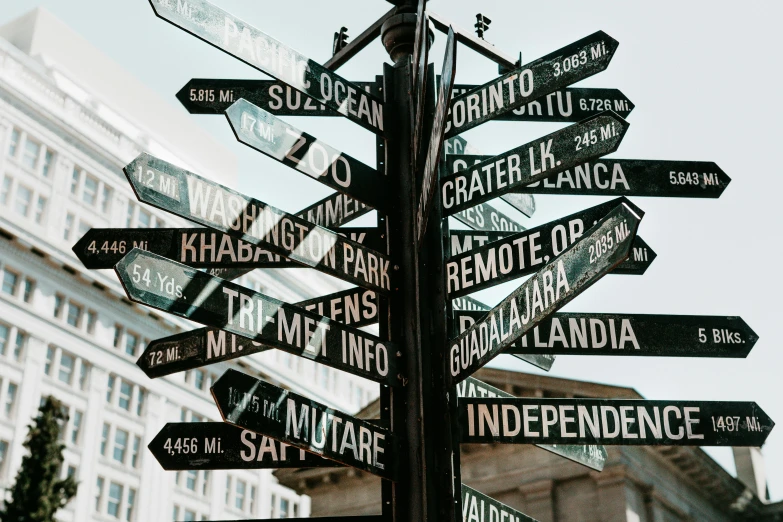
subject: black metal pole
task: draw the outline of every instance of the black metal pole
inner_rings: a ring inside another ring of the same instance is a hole
[[[388,315],[382,328],[388,331],[390,339],[403,347],[400,367],[404,369],[404,387],[389,389],[388,396],[393,430],[401,442],[399,458],[400,480],[391,487],[391,521],[396,522],[457,522],[461,512],[459,508],[459,445],[455,443],[451,427],[457,400],[445,386],[447,329],[442,216],[438,195],[433,202],[429,229],[418,252],[415,245],[415,213],[421,186],[421,161],[412,154],[413,97],[411,92],[412,54],[416,24],[415,3],[410,1],[382,26],[382,39],[395,64],[384,68],[384,97],[387,109],[385,118],[388,129],[385,151],[385,172],[393,183],[395,204],[391,206],[386,222],[390,251],[395,271],[399,272],[399,286],[388,300]],[[422,136],[426,153],[435,102],[434,73],[431,67],[425,109],[426,118]],[[384,486],[384,514],[388,513],[386,505],[388,486]]]

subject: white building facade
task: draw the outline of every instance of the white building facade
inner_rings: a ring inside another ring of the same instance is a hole
[[[202,520],[308,516],[309,500],[278,484],[269,471],[164,472],[146,446],[166,422],[220,420],[208,387],[230,365],[351,413],[377,397],[378,387],[373,383],[276,350],[155,380],[148,379],[134,363],[148,341],[194,328],[192,324],[128,301],[113,271],[87,271],[70,251],[72,246],[90,227],[188,227],[187,222],[138,203],[120,169],[143,150],[231,186],[236,181],[236,161],[228,151],[195,128],[174,100],[162,101],[48,13],[38,9],[0,28],[0,487],[5,491],[12,485],[25,451],[22,444],[42,398],[50,394],[67,404],[70,416],[62,438],[66,448],[62,475],[73,474],[79,482],[78,495],[58,515],[62,521],[141,521]],[[291,303],[346,288],[308,269],[249,273],[238,282]],[[142,103],[149,109],[143,120],[132,110]],[[94,78],[82,66],[105,74]],[[123,97],[118,85],[135,94]],[[117,99],[109,94],[117,86]]]

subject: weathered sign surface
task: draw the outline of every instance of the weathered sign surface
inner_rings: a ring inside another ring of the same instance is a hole
[[[489,496],[467,486],[463,483],[461,487],[463,522],[500,522],[501,520],[505,522],[537,522],[536,520],[522,513],[517,510],[494,499]]]
[[[497,78],[453,100],[446,136],[451,137],[532,102],[576,82],[600,72],[607,68],[618,46],[618,42],[600,30],[593,34]]]
[[[440,86],[433,119],[432,128],[423,169],[423,178],[420,196],[416,215],[417,243],[420,244],[426,231],[432,198],[437,191],[438,165],[441,159],[444,137],[444,129],[456,68],[456,41],[453,29],[450,27],[446,43],[446,50],[442,69]]]
[[[304,174],[337,191],[377,209],[385,209],[388,198],[387,178],[369,166],[319,140],[313,136],[298,129],[279,118],[241,98],[226,110],[226,117],[238,141]]]
[[[444,215],[450,215],[480,203],[486,202],[516,189],[613,152],[618,148],[628,128],[628,123],[612,112],[608,111],[515,148],[441,179],[441,192]]]
[[[646,160],[630,160],[611,158],[603,158],[595,161],[588,161],[537,182],[515,188],[513,193],[518,196],[525,194],[629,196],[708,198],[719,198],[731,181],[724,171],[713,162]],[[493,157],[485,155],[463,155],[446,156],[446,164],[449,172],[464,170],[469,165],[488,160]]]
[[[493,118],[499,121],[540,122],[578,122],[600,112],[611,109],[622,117],[627,118],[635,106],[619,89],[595,88],[566,88],[551,93],[542,98],[518,107],[511,111],[498,115]],[[476,90],[480,86],[472,85],[458,84],[454,86],[453,97],[455,98]]]
[[[218,328],[200,328],[150,341],[136,363],[150,378],[154,378],[237,358],[270,349],[270,347],[261,343]],[[355,327],[364,326],[378,322],[377,294],[370,290],[355,288],[300,302],[293,305],[329,318],[334,321]]]
[[[599,355],[634,356],[696,357],[745,358],[759,338],[741,317],[633,314],[577,313],[567,312],[554,314],[541,322],[531,331],[512,344],[504,353],[517,354]],[[487,312],[473,311],[454,311],[458,331],[464,331],[484,316]]]
[[[568,248],[559,256],[552,260],[490,311],[483,319],[449,342],[447,379],[451,386],[463,380],[504,350],[517,339],[601,278],[629,255],[632,242],[641,219],[626,204],[621,204],[598,223],[591,233]]]
[[[218,7],[204,0],[189,0],[185,2],[175,2],[171,0],[149,0],[157,16],[261,71],[289,85],[316,101],[321,103],[358,124],[378,134],[384,134],[384,106],[382,100],[365,91],[359,86],[347,80]]]
[[[223,422],[199,422],[195,423],[167,423],[147,446],[164,470],[276,469],[281,468],[320,467],[335,467],[339,464],[273,439]]]
[[[383,294],[391,292],[391,277],[390,262],[387,256],[343,237],[331,230],[320,227],[299,217],[290,214],[152,156],[144,152],[123,169],[138,199],[148,204],[258,246],[299,263],[367,288],[374,289]],[[205,255],[203,249],[199,256]]]
[[[484,443],[488,442],[578,444],[593,441],[606,445],[744,446],[761,447],[775,424],[755,402],[701,401],[648,401],[644,400],[513,398],[477,398],[461,400],[458,409],[462,443]]]
[[[456,255],[446,261],[447,292],[453,297],[469,294],[534,272],[564,251],[589,231],[600,220],[620,204],[625,204],[641,217],[645,213],[625,198],[618,198],[517,234],[513,234]],[[632,246],[633,254],[613,270],[628,274],[642,274],[655,257],[650,248],[637,236]]]
[[[129,298],[134,301],[273,347],[378,382],[394,386],[401,384],[396,372],[397,358],[397,347],[375,336],[297,307],[145,251],[133,249],[116,265],[115,270]]]
[[[607,457],[606,449],[602,446],[593,444],[587,445],[575,445],[561,444],[557,445],[541,444],[535,444],[538,447],[595,470],[599,471],[603,470]],[[469,377],[456,385],[458,398],[497,397],[515,398],[512,395],[472,377]]]
[[[131,249],[135,247],[161,255],[192,267],[222,270],[243,269],[242,273],[257,268],[305,268],[306,266],[289,260],[285,257],[227,234],[207,228],[136,228],[126,229],[114,228],[98,229],[92,228],[72,247],[74,252],[87,269],[111,269]],[[338,234],[374,250],[379,250],[381,245],[378,229],[372,227],[337,229]],[[220,272],[212,274],[220,276]]]
[[[331,408],[290,391],[275,386],[230,368],[212,386],[211,391],[223,419],[230,424],[255,432],[348,466],[355,467],[387,479],[396,480],[397,445],[394,435],[386,429]]]

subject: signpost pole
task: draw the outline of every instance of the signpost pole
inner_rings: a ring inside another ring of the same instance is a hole
[[[396,200],[388,209],[389,249],[393,267],[401,275],[389,298],[389,313],[385,319],[391,339],[397,340],[404,351],[399,368],[405,379],[403,387],[389,387],[389,398],[393,431],[400,442],[399,480],[392,485],[392,522],[406,522],[416,520],[456,521],[461,514],[454,504],[455,497],[459,499],[459,489],[452,496],[453,466],[458,470],[459,445],[449,431],[453,423],[448,407],[446,388],[434,382],[433,376],[443,375],[442,347],[447,345],[445,308],[436,304],[444,302],[443,282],[443,249],[440,224],[442,215],[439,202],[434,204],[430,216],[430,226],[420,249],[416,248],[416,212],[422,182],[415,166],[423,164],[412,156],[411,145],[413,127],[411,97],[412,52],[414,47],[416,2],[410,0],[398,7],[398,13],[383,25],[382,38],[396,65],[384,67],[384,103],[388,110],[385,164]],[[430,116],[435,105],[434,78],[430,75],[424,110]],[[429,136],[430,129],[423,128],[420,136]]]

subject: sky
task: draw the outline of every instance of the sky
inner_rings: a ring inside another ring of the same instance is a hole
[[[510,56],[521,52],[526,63],[601,29],[621,43],[607,70],[577,85],[620,89],[635,105],[627,134],[615,158],[715,161],[733,180],[719,200],[632,198],[646,213],[639,232],[659,256],[643,276],[609,275],[568,305],[566,311],[741,316],[761,338],[746,359],[661,358],[580,356],[559,356],[549,375],[631,387],[649,399],[756,401],[773,419],[783,423],[783,394],[779,296],[783,290],[776,266],[781,257],[779,200],[783,185],[774,155],[781,146],[782,103],[775,98],[781,78],[779,50],[783,47],[783,34],[779,29],[783,3],[774,1],[729,2],[724,0],[633,2],[615,0],[535,2],[432,0],[428,8],[464,28],[471,28],[478,10],[493,20],[485,39]],[[103,2],[96,0],[15,0],[3,6],[2,23],[41,4],[174,105],[178,105],[174,95],[190,78],[265,78],[262,74],[157,18],[146,0]],[[344,25],[354,37],[392,7],[383,0],[284,1],[214,0],[216,4],[316,61],[324,62],[331,56],[332,34]],[[331,190],[238,143],[221,116],[195,116],[191,119],[236,153],[240,164],[239,190],[286,211],[297,211],[327,195]],[[343,118],[288,118],[290,123],[364,162],[374,165],[374,135]],[[561,124],[489,122],[462,135],[484,153],[497,154],[565,126]],[[529,228],[605,201],[602,197],[538,196],[536,215],[527,219],[499,201],[496,206]],[[498,76],[495,64],[460,45],[456,58],[456,83],[482,84]],[[342,68],[338,74],[355,81],[371,81],[389,59],[378,40]],[[772,500],[783,499],[783,425],[772,431],[764,450]],[[518,280],[478,293],[476,297],[494,306],[518,284]],[[534,368],[508,356],[499,356],[492,366],[537,373]],[[444,35],[438,32],[430,56],[439,72],[444,50]],[[708,452],[733,473],[730,448],[707,448]],[[370,217],[354,224],[372,224]]]

